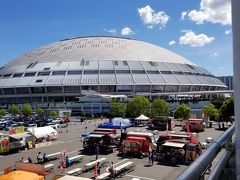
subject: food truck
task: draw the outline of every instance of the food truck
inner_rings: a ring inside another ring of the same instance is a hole
[[[166,134],[161,134],[157,142],[157,148],[156,152],[157,156],[157,159],[162,162],[170,162],[174,164],[172,165],[177,165],[174,163],[180,163],[184,164],[187,162],[191,162],[195,160],[197,156],[201,155],[202,149],[202,148],[198,138],[198,135],[195,133],[188,134],[174,133],[164,133]]]
[[[126,137],[119,148],[119,153],[123,155],[128,154],[132,154],[140,156],[142,155],[146,155],[148,154],[150,150],[155,150],[157,146],[156,144],[156,140],[153,134],[148,132],[128,132],[126,135]]]
[[[188,120],[183,120],[182,126],[183,130],[187,130],[187,126],[189,125],[189,128],[191,132],[200,132],[204,131],[204,123],[203,119],[190,119]]]
[[[175,128],[176,122],[175,124],[175,119],[172,117],[157,117],[153,118],[150,122],[148,126],[149,126],[149,129],[154,129],[163,131],[164,130],[173,130],[171,129]]]

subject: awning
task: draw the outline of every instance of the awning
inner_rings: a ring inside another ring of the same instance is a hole
[[[32,128],[28,128],[28,131],[33,134],[36,138],[46,137],[50,135],[50,136],[53,135],[57,135],[57,131],[50,126],[47,126],[43,127],[38,127]]]
[[[179,148],[183,148],[185,144],[186,143],[181,143],[171,142],[167,142],[162,145],[164,146],[175,147]]]
[[[136,120],[148,120],[149,118],[145,116],[143,114],[138,117],[134,119]]]
[[[104,136],[103,134],[91,134],[88,136],[86,137],[95,137],[100,138]]]
[[[8,135],[11,137],[15,139],[19,139],[28,137],[33,136],[29,133],[25,133],[27,132],[19,134],[14,134]]]

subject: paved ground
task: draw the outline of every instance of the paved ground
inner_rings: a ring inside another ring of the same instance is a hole
[[[66,132],[67,128],[63,129],[62,128],[63,132],[59,134],[59,142],[56,143],[47,147],[36,148],[36,149],[22,151],[18,153],[4,156],[0,156],[0,169],[2,169],[6,166],[12,165],[18,160],[22,157],[26,158],[31,157],[34,163],[37,161],[36,157],[38,152],[47,153],[47,154],[54,153],[60,151],[66,150],[68,156],[71,157],[75,155],[79,154],[79,150],[82,148],[82,144],[80,136],[85,130],[85,126],[89,131],[93,130],[100,121],[95,122],[94,120],[81,124],[80,122],[71,123],[68,128],[68,132]],[[175,179],[187,166],[182,165],[174,167],[166,165],[161,165],[156,163],[151,167],[147,167],[147,158],[141,159],[134,158],[128,159],[123,159],[117,156],[117,152],[107,155],[101,155],[98,157],[106,157],[110,161],[114,161],[115,165],[119,165],[125,162],[129,161],[133,161],[136,165],[135,170],[126,174],[125,173],[122,177],[118,177],[118,179],[126,180],[130,180],[134,178],[134,177],[143,180],[168,180]],[[199,134],[200,141],[203,142],[208,137],[213,137],[213,139],[217,138],[222,132],[214,129],[215,128],[208,128],[203,132]],[[65,172],[78,167],[83,167],[83,165],[95,159],[95,156],[91,156],[85,155],[83,162],[72,166],[66,169]],[[55,164],[54,173],[59,174],[61,173],[57,167],[59,164],[59,160],[49,162]],[[82,177],[93,177],[93,172],[81,174]],[[102,168],[101,173],[105,172],[106,168]],[[176,127],[176,131],[180,131],[180,127]],[[132,128],[127,131],[136,129]],[[51,176],[47,178],[47,179],[51,179]]]

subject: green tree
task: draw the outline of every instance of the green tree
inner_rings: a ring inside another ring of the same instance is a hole
[[[217,98],[217,97],[213,99],[212,98],[211,102],[215,107],[216,109],[220,110],[220,109],[223,104],[225,100],[225,99],[226,98],[222,97]]]
[[[153,117],[160,116],[167,116],[169,113],[169,107],[168,103],[165,100],[158,98],[154,100],[151,105],[151,114]]]
[[[42,116],[44,112],[44,109],[40,108],[36,108],[36,112],[38,116]]]
[[[111,115],[117,117],[122,117],[124,116],[126,111],[126,107],[124,103],[118,102],[113,102],[111,105]]]
[[[25,116],[29,116],[32,112],[32,108],[30,104],[26,103],[27,104],[23,104],[22,111],[22,112],[24,115]]]
[[[174,117],[177,118],[189,119],[190,115],[190,109],[187,105],[183,104],[182,104],[178,106],[174,112]]]
[[[6,110],[4,109],[0,109],[0,117],[2,117],[6,115]]]
[[[55,111],[50,111],[49,114],[52,119],[56,119],[57,115],[57,112]]]
[[[219,110],[215,108],[215,106],[211,103],[209,103],[209,104],[203,107],[203,111],[205,115],[206,115],[208,119],[211,117],[215,117],[213,118],[219,117]]]
[[[11,114],[16,114],[20,112],[20,110],[18,106],[16,105],[11,105],[10,107],[9,105],[8,112]]]
[[[136,96],[130,100],[127,106],[127,112],[128,112],[130,116],[134,117],[138,117],[140,115],[148,112],[149,102],[149,101],[146,97],[140,96]]]
[[[234,98],[232,97],[227,99],[226,99],[220,109],[221,115],[224,121],[229,121],[231,120],[231,116],[234,116]]]

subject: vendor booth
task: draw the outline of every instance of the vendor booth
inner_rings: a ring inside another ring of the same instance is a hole
[[[117,118],[113,118],[112,122],[110,123],[103,123],[98,126],[100,128],[104,128],[119,129],[125,129],[131,127],[130,120],[121,118],[121,117]]]
[[[44,127],[40,127],[28,128],[28,130],[36,139],[35,143],[35,147],[39,147],[48,145],[52,143],[52,142],[57,140],[58,136],[57,131],[50,126],[46,126]]]
[[[142,114],[143,115],[138,116],[140,117],[135,118],[135,123],[136,121],[137,125],[144,124],[142,125],[147,125],[149,121],[149,117],[146,116]]]

